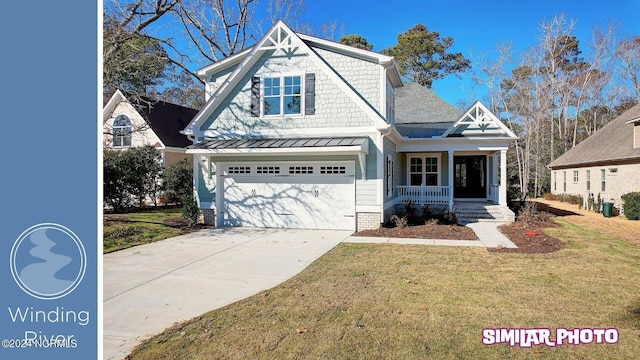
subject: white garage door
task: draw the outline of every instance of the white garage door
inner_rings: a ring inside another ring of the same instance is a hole
[[[244,163],[226,164],[221,166],[224,189],[223,212],[225,226],[238,226],[319,229],[355,230],[355,179],[353,162],[319,162],[297,163],[277,162],[279,163]]]

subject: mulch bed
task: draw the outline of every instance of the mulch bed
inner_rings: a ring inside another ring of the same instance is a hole
[[[378,229],[370,230],[363,230],[355,233],[354,236],[386,237],[401,238],[437,239],[466,240],[478,240],[476,234],[469,228],[458,225],[444,225],[431,222],[421,225],[413,225],[402,227],[382,227]]]
[[[542,212],[533,217],[525,220],[520,219],[515,222],[500,226],[499,230],[513,242],[518,248],[513,249],[507,248],[493,248],[488,250],[493,252],[514,253],[548,253],[558,251],[565,248],[565,243],[558,239],[544,234],[543,229],[545,228],[558,226],[552,219],[551,214]]]

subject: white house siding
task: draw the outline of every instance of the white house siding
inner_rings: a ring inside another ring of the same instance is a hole
[[[112,138],[111,134],[115,118],[120,115],[124,115],[128,116],[132,124],[132,131],[131,147],[138,147],[146,145],[152,145],[158,147],[163,146],[160,140],[147,124],[146,122],[133,106],[127,102],[120,102],[116,107],[108,120],[103,125],[103,138],[105,143],[110,149],[112,146]]]
[[[323,49],[315,48],[316,53],[322,58],[354,88],[359,93],[364,97],[364,99],[381,113],[386,112],[382,107],[387,105],[382,103],[381,94],[381,66],[367,61],[358,59]]]
[[[265,54],[255,67],[255,72],[250,70],[235,91],[233,96],[229,99],[204,122],[201,130],[211,130],[223,133],[249,133],[253,130],[320,128],[341,127],[357,127],[370,126],[375,122],[361,108],[324,73],[308,55],[301,54],[290,57],[279,57],[271,58],[269,54]],[[252,117],[250,109],[251,101],[251,80],[252,76],[265,77],[282,74],[298,74],[303,75],[307,73],[315,73],[315,114],[277,117]]]
[[[595,199],[600,194],[602,201],[613,202],[615,207],[620,209],[622,204],[621,196],[629,192],[640,191],[640,163],[635,164],[629,164],[585,167],[561,169],[552,171],[551,188],[553,194],[561,194],[582,195],[586,201],[589,193],[592,193]],[[606,170],[605,181],[605,192],[601,191],[601,170]],[[590,191],[587,190],[587,171],[591,172],[591,180]],[[578,171],[578,182],[574,182],[574,171]],[[564,176],[566,171],[566,189],[565,191]]]

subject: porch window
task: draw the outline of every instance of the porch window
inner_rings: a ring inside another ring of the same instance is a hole
[[[412,157],[409,159],[410,163],[409,170],[409,178],[411,186],[418,186],[422,185],[429,186],[438,186],[439,178],[438,157],[432,156],[426,157]]]

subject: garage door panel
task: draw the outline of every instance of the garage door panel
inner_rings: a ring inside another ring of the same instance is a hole
[[[302,174],[292,175],[262,174],[258,176],[247,174],[236,174],[224,176],[224,200],[225,224],[232,226],[245,226],[323,229],[346,229],[353,230],[355,226],[355,187],[353,173],[353,164],[349,164],[348,171],[342,174]],[[281,168],[287,168],[286,164]]]

